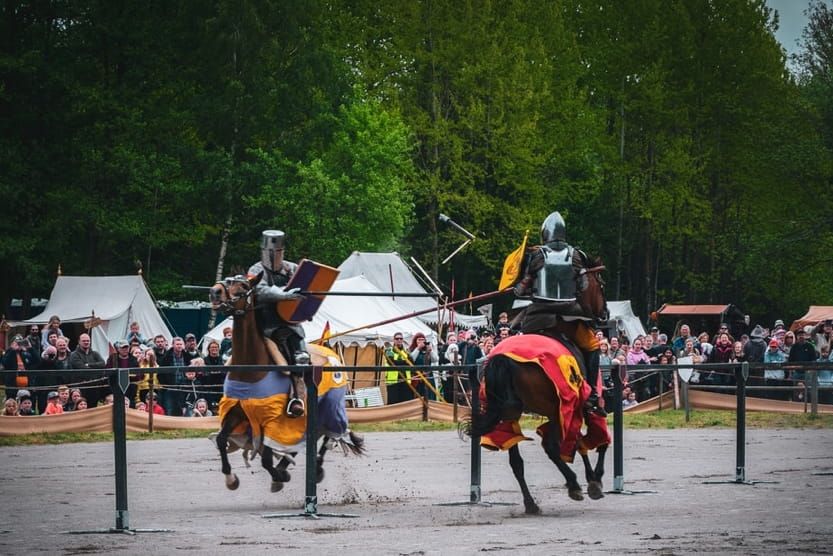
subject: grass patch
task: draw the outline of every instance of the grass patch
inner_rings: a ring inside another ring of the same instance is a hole
[[[734,411],[700,410],[691,411],[689,423],[685,421],[685,412],[681,410],[666,410],[645,414],[624,414],[624,429],[669,429],[736,428]],[[814,417],[809,414],[789,414],[758,412],[748,412],[746,417],[747,427],[753,429],[779,429],[790,428],[833,429],[833,415],[827,414]],[[79,433],[36,433],[25,435],[0,437],[0,446],[45,445],[90,442],[113,442],[113,433],[95,432]],[[457,425],[453,423],[412,421],[396,421],[383,423],[355,424],[351,428],[357,432],[411,432],[434,431],[457,431]],[[129,441],[193,438],[206,438],[210,431],[183,429],[167,431],[126,433]],[[545,421],[538,416],[525,416],[521,422],[522,429],[533,430]],[[612,428],[612,415],[607,420]]]
[[[66,433],[35,433],[24,435],[0,437],[0,446],[44,445],[91,442],[113,442],[113,434],[108,432],[70,432]],[[211,431],[188,429],[157,431],[153,433],[141,432],[127,432],[128,441],[137,440],[150,440],[192,438],[206,438]]]

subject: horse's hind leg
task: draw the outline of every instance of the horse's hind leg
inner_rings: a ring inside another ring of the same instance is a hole
[[[262,450],[261,461],[263,467],[270,475],[272,480],[271,487],[271,492],[279,492],[283,487],[285,482],[290,481],[290,475],[286,468],[290,462],[283,457],[276,468],[274,464],[274,452],[270,447],[264,446]]]
[[[554,431],[555,425],[552,425],[543,442],[544,449],[548,456],[555,464],[566,480],[566,485],[568,489],[568,494],[571,499],[579,501],[583,500],[583,495],[582,490],[577,480],[577,476],[567,463],[562,460],[560,452],[560,444],[557,439]]]
[[[323,481],[325,474],[323,466],[324,461],[324,457],[329,447],[329,439],[327,436],[323,436],[323,440],[316,459],[316,482],[319,483]]]
[[[532,497],[525,480],[524,471],[524,463],[517,445],[509,449],[509,461],[513,472],[522,490],[524,501],[525,513],[530,514],[540,514],[540,509]]]
[[[604,464],[605,454],[607,450],[607,444],[600,446],[597,450],[597,462],[595,468],[592,468],[587,454],[582,454],[582,459],[584,463],[588,482],[588,494],[590,498],[595,500],[604,497],[603,491],[602,478],[604,474]]]
[[[589,457],[586,453],[582,453],[581,457],[585,470],[585,474],[588,485],[587,489],[588,495],[591,499],[596,500],[601,498],[604,496],[601,483],[596,477],[595,471],[591,465]]]

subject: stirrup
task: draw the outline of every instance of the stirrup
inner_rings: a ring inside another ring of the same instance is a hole
[[[291,398],[287,404],[286,409],[287,416],[291,418],[296,418],[304,416],[305,412],[305,404],[303,400],[299,398]],[[296,408],[293,410],[293,406]]]
[[[308,352],[304,351],[299,351],[294,353],[295,365],[310,365],[310,356]]]
[[[607,417],[608,413],[603,407],[599,405],[599,399],[597,395],[592,395],[584,402],[584,409],[587,413],[591,413],[597,415],[601,417]]]

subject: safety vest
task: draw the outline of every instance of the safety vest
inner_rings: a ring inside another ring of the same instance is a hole
[[[407,351],[394,348],[390,348],[385,354],[388,365],[393,366],[386,373],[386,384],[395,384],[399,382],[401,373],[405,374],[405,379],[409,381],[411,378],[411,374],[410,370],[400,370],[395,367],[402,366],[410,367],[413,364]]]

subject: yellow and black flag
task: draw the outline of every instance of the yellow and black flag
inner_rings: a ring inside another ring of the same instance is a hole
[[[504,262],[502,275],[497,289],[502,290],[516,283],[520,276],[529,233],[527,229],[520,247],[508,254]]]

